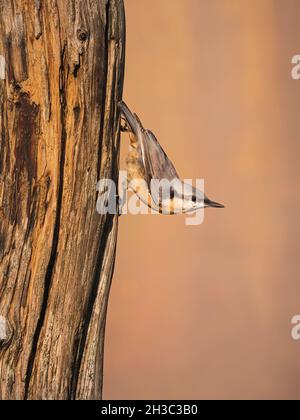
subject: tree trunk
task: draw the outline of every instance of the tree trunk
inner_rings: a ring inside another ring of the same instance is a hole
[[[123,0],[0,0],[0,53],[6,60],[6,80],[0,80],[0,276],[0,399],[100,399],[102,391],[103,347],[107,304],[115,257],[117,229],[117,216],[99,215],[96,211],[97,192],[96,187],[97,180],[105,178],[117,180],[119,153],[119,119],[117,104],[122,95],[124,68],[125,26]]]

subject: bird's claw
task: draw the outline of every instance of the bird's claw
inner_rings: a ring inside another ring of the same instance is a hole
[[[122,132],[128,132],[130,131],[125,119],[126,118],[121,117],[120,130]],[[124,124],[121,123],[123,122]]]

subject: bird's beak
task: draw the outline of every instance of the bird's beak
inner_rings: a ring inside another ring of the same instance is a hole
[[[212,201],[208,199],[207,200],[206,198],[205,203],[208,207],[217,208],[225,208],[225,206],[216,202]]]

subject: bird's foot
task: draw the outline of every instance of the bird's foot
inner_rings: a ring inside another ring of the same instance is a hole
[[[120,130],[121,132],[125,132],[125,133],[130,131],[125,119],[122,117],[121,116]],[[123,121],[123,125],[122,123]]]

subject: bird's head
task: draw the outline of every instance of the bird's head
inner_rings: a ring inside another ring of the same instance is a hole
[[[194,211],[205,208],[209,207],[218,208],[224,208],[224,205],[218,203],[210,200],[203,192],[194,187],[185,185],[184,191],[184,201],[185,205],[184,206],[187,212],[188,211]]]

